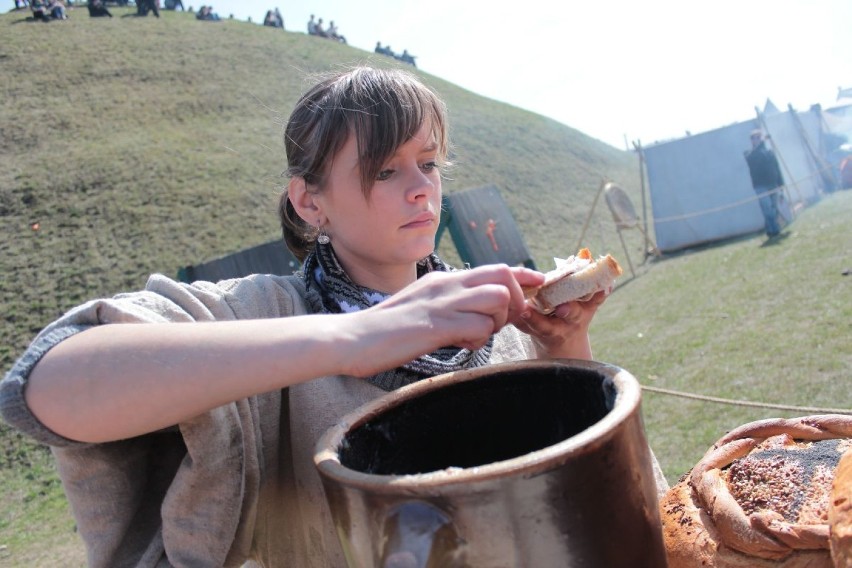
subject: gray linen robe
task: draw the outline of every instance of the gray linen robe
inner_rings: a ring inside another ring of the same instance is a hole
[[[385,392],[362,380],[343,376],[325,377],[279,391],[264,393],[221,406],[171,428],[131,439],[101,444],[85,444],[63,438],[42,425],[27,408],[24,397],[28,374],[44,353],[64,339],[91,326],[114,323],[182,322],[284,317],[307,314],[302,281],[296,277],[258,275],[215,283],[199,282],[189,285],[153,274],[143,291],[93,301],[75,308],[43,330],[0,383],[0,411],[8,424],[51,446],[65,490],[92,567],[240,566],[250,559],[263,566],[340,567],[346,566],[312,456],[317,439],[342,416]],[[507,325],[496,337],[492,363],[533,357],[529,338]]]

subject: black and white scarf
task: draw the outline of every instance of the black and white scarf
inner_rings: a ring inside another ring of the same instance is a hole
[[[388,298],[388,294],[360,286],[352,282],[338,262],[331,245],[317,243],[314,251],[308,255],[304,262],[302,275],[305,281],[307,293],[306,299],[313,313],[347,313],[366,309]],[[426,354],[397,368],[382,372],[366,379],[372,384],[386,391],[390,391],[431,376],[485,365],[489,362],[493,343],[493,336],[483,347],[475,351],[453,347],[443,347],[430,354]],[[417,263],[417,278],[433,271],[450,271],[454,270],[433,253]]]

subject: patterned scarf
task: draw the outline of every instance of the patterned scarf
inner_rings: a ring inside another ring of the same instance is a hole
[[[317,243],[315,249],[304,261],[302,276],[305,281],[307,292],[307,301],[314,313],[348,313],[366,309],[386,299],[390,295],[374,290],[359,286],[352,282],[338,262],[331,245]],[[475,351],[453,347],[443,347],[394,369],[382,372],[366,379],[372,384],[386,391],[390,391],[431,376],[485,365],[489,362],[493,343],[493,336],[485,346]],[[417,263],[417,278],[431,271],[454,271],[433,253]]]

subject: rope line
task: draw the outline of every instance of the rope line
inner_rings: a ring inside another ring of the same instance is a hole
[[[812,414],[852,414],[852,409],[808,407],[766,403],[733,399],[729,399],[683,392],[657,387],[642,385],[641,388],[646,391],[708,402],[759,408],[777,409]]]
[[[662,223],[676,221],[701,216],[734,208],[754,201],[758,201],[762,196],[769,195],[782,192],[788,186],[782,185],[775,189],[742,200],[717,207],[680,215],[658,218],[654,218],[654,223]]]
[[[795,180],[791,183],[782,185],[772,190],[759,195],[755,195],[738,201],[713,208],[673,216],[654,218],[653,222],[657,224],[681,220],[711,214],[741,206],[751,202],[757,201],[763,196],[780,193],[791,187],[794,187],[812,178],[815,178],[824,171],[820,169],[815,172],[801,178]]]

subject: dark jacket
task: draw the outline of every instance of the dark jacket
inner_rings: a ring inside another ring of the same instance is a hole
[[[784,184],[783,179],[779,166],[778,161],[773,151],[765,146],[765,142],[761,142],[759,145],[746,153],[745,158],[749,167],[753,188],[774,188]]]

